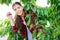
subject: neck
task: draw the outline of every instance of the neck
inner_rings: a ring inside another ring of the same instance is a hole
[[[25,20],[23,16],[22,18],[23,22]]]

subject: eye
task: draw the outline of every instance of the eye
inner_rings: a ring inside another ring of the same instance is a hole
[[[20,9],[20,7],[17,8]]]

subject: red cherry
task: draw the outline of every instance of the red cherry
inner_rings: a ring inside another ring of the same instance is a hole
[[[32,13],[31,17],[33,18],[37,15],[35,13]]]
[[[32,19],[31,18],[31,23],[34,24],[35,24],[34,20]]]
[[[41,25],[40,27],[37,27],[36,30],[40,30],[43,29]]]
[[[34,29],[35,28],[31,28],[31,32],[33,33]]]

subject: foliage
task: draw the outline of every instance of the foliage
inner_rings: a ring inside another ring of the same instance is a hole
[[[8,38],[7,40],[20,40],[18,39],[23,40],[25,39],[21,36],[19,30],[18,33],[14,34],[16,33],[13,33],[11,27],[9,19],[5,19],[1,21],[0,22],[1,22],[0,25],[0,35],[2,38],[5,34],[6,36],[7,34]]]
[[[11,2],[11,0],[0,0],[0,4],[5,4],[9,5]]]
[[[30,23],[31,18],[31,14],[33,14],[33,13],[37,15],[34,17],[35,26],[36,24],[37,26],[35,27],[41,27],[41,25],[43,29],[39,30],[40,31],[34,30],[34,33],[32,34],[33,36],[33,38],[38,38],[38,40],[59,40],[60,38],[60,0],[48,0],[48,5],[50,2],[51,6],[48,8],[49,7],[44,8],[40,7],[35,4],[36,0],[21,0],[20,3],[24,4],[24,8],[27,12],[28,10],[28,15],[26,17],[27,20],[28,18],[27,25],[31,24]],[[9,28],[7,28],[11,25],[6,21],[7,22],[4,21],[3,20],[0,25],[2,29],[3,25],[6,26],[4,25],[6,24],[7,25],[5,29],[4,27],[4,30],[0,30],[1,34],[0,32],[0,35],[4,35],[8,33],[8,34],[12,32],[9,32],[12,30]],[[2,3],[9,4],[11,0],[9,0],[9,2],[8,3],[5,1],[3,1],[1,0],[0,3]],[[5,24],[3,24],[2,23],[6,23]],[[31,28],[31,25],[30,26]],[[3,32],[4,31],[6,32]],[[16,35],[15,34],[15,36],[16,36]]]

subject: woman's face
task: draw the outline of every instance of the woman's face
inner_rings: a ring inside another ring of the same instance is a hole
[[[23,13],[23,7],[17,4],[16,3],[13,7],[13,9],[16,13],[16,14],[21,16]]]

